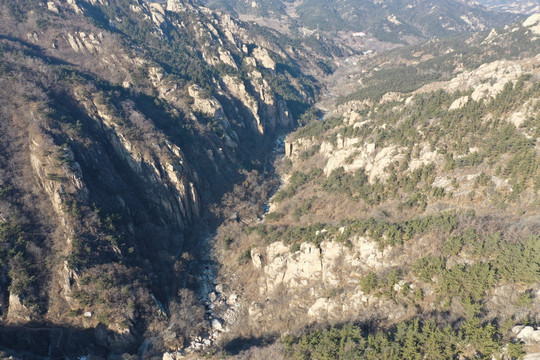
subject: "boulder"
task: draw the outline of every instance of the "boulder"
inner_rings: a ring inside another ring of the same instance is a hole
[[[314,321],[321,320],[325,319],[328,313],[329,300],[326,298],[320,298],[309,308],[308,313],[308,317],[311,318],[309,319]]]
[[[262,256],[259,252],[254,249],[252,249],[251,252],[252,263],[255,269],[260,269],[262,268]]]
[[[518,326],[514,326],[512,329],[512,331],[513,335],[517,336],[521,331],[524,327],[525,326],[519,325]]]
[[[266,68],[271,70],[275,70],[275,62],[271,59],[267,50],[263,48],[259,47],[258,47],[253,50],[253,57],[257,60],[260,65]]]
[[[517,336],[518,339],[528,339],[533,334],[534,330],[535,329],[531,326],[525,326],[519,333]]]
[[[9,304],[7,318],[11,321],[22,321],[27,322],[31,320],[32,312],[24,305],[22,296],[10,293],[9,298]]]
[[[238,295],[235,293],[231,293],[229,297],[227,303],[231,306],[235,305],[237,303],[238,299]]]
[[[469,98],[468,96],[464,96],[455,100],[450,106],[448,110],[450,111],[451,110],[459,109],[465,106],[469,100]]]
[[[222,324],[222,321],[220,319],[214,318],[211,322],[212,328],[217,331],[221,331],[220,332],[224,331]]]
[[[53,3],[55,2],[50,1],[48,3],[47,1],[47,6],[48,10],[55,13],[59,13],[59,11],[55,4]]]
[[[540,35],[540,14],[534,14],[524,21],[523,24],[524,27],[529,27],[534,34]]]

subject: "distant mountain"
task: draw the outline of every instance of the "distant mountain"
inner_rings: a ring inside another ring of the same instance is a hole
[[[531,14],[535,13],[540,12],[540,1],[536,0],[478,0],[478,4],[479,3],[488,8],[492,10],[499,11],[515,13],[524,14]]]
[[[257,16],[265,18],[277,18],[281,20],[288,19],[290,23],[290,28],[326,31],[337,31],[366,32],[379,40],[396,43],[403,42],[410,43],[412,39],[438,37],[460,32],[483,30],[487,28],[498,27],[513,21],[517,18],[515,14],[493,12],[476,3],[468,3],[462,0],[410,1],[400,0],[384,1],[352,0],[314,0],[310,1],[290,0],[261,0],[257,1],[239,0],[204,0],[210,6],[244,15]]]

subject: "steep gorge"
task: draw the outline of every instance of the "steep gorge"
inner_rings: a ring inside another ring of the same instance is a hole
[[[241,358],[317,357],[301,347],[304,334],[327,325],[359,324],[368,334],[389,330],[412,319],[435,320],[439,327],[492,329],[487,350],[467,338],[452,348],[467,357],[495,355],[513,340],[501,324],[538,324],[538,277],[537,198],[538,70],[538,18],[500,30],[446,40],[436,40],[374,56],[354,55],[359,66],[336,72],[343,97],[322,103],[329,112],[324,119],[313,107],[322,86],[316,79],[333,68],[332,61],[350,52],[321,38],[324,55],[314,50],[311,43],[292,42],[271,31],[187,1],[150,2],[135,0],[0,1],[0,151],[0,255],[3,322],[0,332],[1,351],[21,357],[172,358],[236,355]],[[288,154],[281,158],[281,136],[305,122],[311,123],[287,137]],[[279,191],[266,203],[279,184],[274,167],[283,180]]]
[[[210,211],[235,184],[262,171],[266,164],[263,155],[272,146],[277,133],[293,128],[295,119],[313,102],[317,89],[314,80],[302,73],[290,53],[226,15],[215,13],[190,2],[172,1],[165,5],[140,1],[19,1],[1,3],[1,135],[3,147],[0,210],[2,242],[2,344],[8,350],[31,350],[35,356],[137,354],[161,354],[164,350],[182,348],[212,327],[201,301],[196,295],[204,245],[203,237],[221,220],[218,211]],[[308,56],[298,50],[293,56]]]

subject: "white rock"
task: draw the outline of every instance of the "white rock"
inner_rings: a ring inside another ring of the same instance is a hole
[[[252,114],[256,121],[255,125],[258,131],[262,134],[264,133],[264,127],[259,114],[259,105],[257,100],[248,92],[244,83],[241,79],[234,77],[229,76],[231,75],[225,75],[222,79],[226,87],[231,94],[236,98],[241,101],[246,108],[251,111]]]
[[[236,304],[238,299],[238,295],[236,293],[232,293],[232,295],[231,293],[228,299],[228,304],[230,305],[234,305]]]
[[[165,16],[158,12],[152,12],[152,20],[159,28],[166,21]]]
[[[224,331],[221,320],[214,318],[211,323],[213,329],[220,332]]]
[[[324,172],[328,175],[336,168],[343,167],[346,172],[353,172],[363,167],[372,184],[377,178],[384,179],[387,175],[384,170],[393,162],[403,157],[398,147],[394,146],[385,147],[379,150],[376,148],[374,143],[363,144],[363,146],[357,146],[360,140],[357,138],[347,138],[343,139],[339,138],[336,147],[328,142],[323,142],[320,149],[319,153],[327,158],[327,162],[324,168]],[[352,162],[347,161],[354,155]]]
[[[302,243],[300,246],[300,253],[293,256],[290,253],[287,262],[287,268],[285,273],[283,276],[283,281],[293,286],[297,285],[300,282],[296,280],[302,279],[311,280],[320,278],[322,271],[321,254],[320,249],[311,243]]]
[[[474,92],[471,96],[472,100],[478,101],[487,97],[494,97],[501,92],[507,82],[516,80],[524,73],[524,67],[526,71],[538,61],[534,59],[515,60],[514,61],[506,60],[499,60],[489,63],[484,64],[476,69],[469,71],[465,71],[457,75],[456,77],[449,81],[438,82],[429,84],[419,89],[417,93],[431,92],[439,89],[443,89],[449,93],[464,89],[474,88]]]
[[[253,304],[249,307],[248,312],[250,319],[253,322],[255,322],[261,319],[262,317],[262,310],[259,304],[253,303],[251,303]]]
[[[540,34],[540,14],[534,14],[527,19],[523,22],[523,26],[531,28],[531,31],[536,34]]]
[[[494,29],[492,29],[490,33],[483,42],[483,43],[487,43],[491,42],[497,38],[498,34],[496,30]]]
[[[257,250],[253,249],[251,251],[252,265],[257,269],[261,269],[262,267],[262,255]]]
[[[459,109],[465,106],[467,103],[469,99],[469,97],[468,96],[464,96],[455,100],[450,106],[448,110],[450,111],[451,110]]]
[[[29,309],[23,304],[23,300],[21,296],[10,293],[9,298],[8,314],[7,315],[8,319],[13,320],[19,320],[30,321],[31,317],[31,313]]]
[[[328,299],[324,298],[320,298],[309,308],[308,313],[308,317],[313,320],[316,320],[325,318],[328,313],[329,301]]]
[[[530,326],[525,326],[519,333],[517,336],[518,340],[519,339],[527,340],[530,339],[533,334],[534,330],[534,328]]]
[[[401,291],[403,288],[403,286],[408,282],[404,280],[400,280],[399,282],[394,285],[393,290],[397,292]]]
[[[250,66],[255,68],[257,64],[256,65],[256,60],[252,57],[248,57],[244,58],[244,63],[248,66]]]
[[[253,50],[253,56],[260,64],[262,66],[269,69],[274,70],[275,70],[275,63],[270,57],[267,50],[263,48],[258,47]]]
[[[167,10],[173,12],[182,12],[188,10],[187,8],[181,1],[177,0],[168,0],[167,3]]]
[[[47,7],[49,11],[56,13],[59,13],[59,11],[55,4],[53,3],[55,2],[49,1],[47,3]]]
[[[433,163],[442,162],[443,158],[442,154],[441,154],[436,151],[430,151],[430,146],[427,144],[423,144],[423,147],[418,158],[411,159],[409,166],[409,171],[413,171],[419,168],[424,165],[427,165]]]
[[[437,187],[445,188],[445,189],[451,185],[451,181],[448,177],[444,176],[445,177],[436,177],[433,183],[432,182],[432,186]]]
[[[88,317],[92,317],[92,312],[88,311],[83,314],[84,316],[85,317],[90,318]]]
[[[527,116],[523,112],[519,111],[515,112],[513,112],[508,120],[512,123],[517,127],[520,127],[523,122],[525,121]]]
[[[162,15],[165,15],[165,10],[161,4],[157,3],[150,2],[149,5],[150,8],[152,12],[156,12]]]
[[[219,48],[218,50],[220,61],[234,68],[234,69],[238,69],[238,68],[230,52],[223,48]]]
[[[163,355],[162,360],[175,360],[175,358],[171,353],[165,352]]]
[[[385,94],[384,94],[380,101],[381,104],[394,101],[398,101],[401,100],[402,95],[401,93],[393,92],[389,92]]]
[[[340,275],[341,275],[340,269],[343,265],[341,259],[345,252],[343,244],[337,242],[331,241],[325,241],[321,244],[322,256],[322,267],[323,265],[322,279],[325,285],[331,288],[335,287],[339,284],[341,279]]]

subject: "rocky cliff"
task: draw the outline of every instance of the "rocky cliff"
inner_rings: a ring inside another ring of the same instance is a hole
[[[340,358],[369,356],[372,347],[360,352],[364,340],[351,340],[346,324],[357,323],[365,341],[374,341],[373,328],[384,328],[394,341],[400,336],[399,328],[413,318],[457,329],[473,320],[478,328],[495,325],[495,337],[511,344],[496,351],[500,356],[516,357],[506,352],[520,340],[518,327],[511,333],[511,324],[518,325],[526,319],[538,323],[539,279],[537,186],[538,166],[537,125],[539,96],[536,15],[523,22],[499,31],[488,31],[468,38],[469,50],[434,42],[436,46],[422,45],[423,56],[419,57],[417,47],[395,51],[374,62],[366,61],[348,72],[345,82],[357,87],[356,92],[335,101],[325,100],[326,117],[297,130],[285,138],[285,156],[276,164],[283,183],[268,204],[268,211],[263,220],[254,219],[240,231],[234,220],[225,223],[218,233],[217,259],[224,265],[219,282],[237,285],[223,291],[241,294],[235,322],[227,336],[250,339],[276,334],[282,337],[265,350],[253,348],[240,350],[238,359],[267,351],[277,358],[292,356],[315,358],[338,353]],[[399,71],[405,72],[404,62],[422,71],[435,73],[434,82],[424,79],[412,90],[395,91]],[[507,41],[518,32],[531,51],[517,49]],[[523,333],[525,351],[535,354],[539,344]],[[482,352],[475,343],[467,343],[464,358],[471,358]],[[320,324],[332,326],[328,340]],[[407,357],[396,348],[395,358]],[[364,69],[363,76],[348,77]],[[493,59],[493,54],[506,54]]]
[[[0,230],[2,245],[1,279],[3,332],[11,350],[30,350],[43,357],[67,352],[73,355],[154,352],[182,348],[212,329],[213,324],[196,292],[199,283],[191,271],[201,265],[205,233],[220,219],[209,211],[232,185],[266,164],[263,155],[277,134],[295,127],[293,116],[297,118],[313,101],[318,88],[313,79],[303,74],[291,53],[227,15],[211,11],[190,1],[169,1],[165,4],[140,1],[50,1],[18,1],[1,4],[0,48],[2,167],[0,206]],[[25,330],[30,323],[39,325],[40,331]],[[295,56],[307,56],[300,49]]]
[[[324,39],[298,41],[186,0],[150,2],[139,0],[20,0],[0,3],[0,287],[2,356],[39,357],[146,358],[225,357],[233,353],[245,358],[316,357],[325,331],[310,333],[313,328],[350,323],[339,332],[356,331],[351,341],[333,337],[347,355],[362,344],[397,341],[405,334],[426,333],[411,343],[423,345],[429,329],[457,337],[444,352],[438,339],[430,349],[456,357],[519,356],[523,347],[513,340],[525,339],[528,352],[537,346],[533,327],[538,321],[538,149],[538,17],[501,29],[427,43],[350,61],[336,72],[337,84],[324,100],[326,117],[313,107],[322,85],[312,76],[331,72],[340,49]],[[285,137],[299,123],[308,125]],[[399,348],[392,354],[407,358]]]

